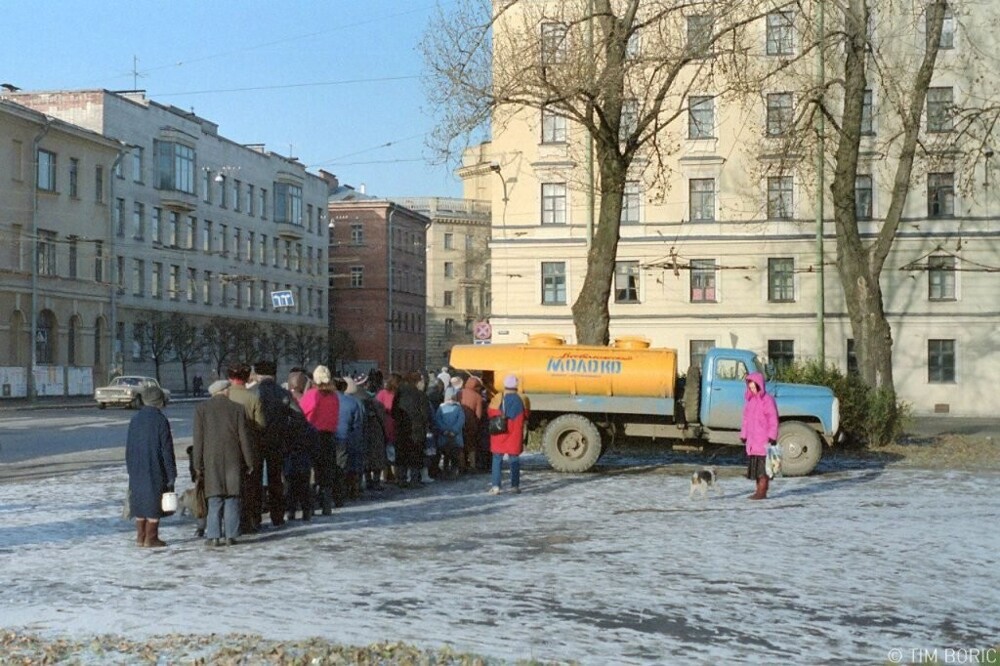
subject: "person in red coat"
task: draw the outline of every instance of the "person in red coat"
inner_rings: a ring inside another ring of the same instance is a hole
[[[740,437],[745,446],[748,461],[747,478],[756,481],[756,489],[749,499],[758,500],[765,499],[769,488],[769,478],[766,471],[766,457],[768,445],[775,443],[778,436],[779,418],[775,400],[767,391],[764,376],[758,372],[747,374],[746,381],[745,402],[741,427]]]
[[[523,452],[527,421],[530,414],[530,407],[528,399],[517,392],[518,382],[515,375],[507,375],[504,380],[504,391],[496,395],[490,403],[487,412],[489,418],[503,414],[507,420],[506,433],[490,434],[490,448],[492,456],[492,483],[489,494],[500,494],[502,486],[502,463],[505,456],[509,459],[511,490],[515,493],[520,493],[520,467],[519,456]]]

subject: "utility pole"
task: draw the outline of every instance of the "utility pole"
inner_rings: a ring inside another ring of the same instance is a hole
[[[824,0],[815,0],[817,35],[818,47],[816,53],[816,83],[817,87],[816,102],[818,107],[814,116],[817,139],[815,159],[816,179],[816,201],[815,205],[816,219],[817,307],[817,356],[821,364],[825,367],[825,294],[824,249],[825,145],[825,121],[821,109],[824,98],[825,74],[825,15]]]

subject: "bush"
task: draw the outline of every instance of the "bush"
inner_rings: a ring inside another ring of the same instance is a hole
[[[841,428],[847,436],[848,443],[876,447],[892,443],[902,432],[911,414],[910,406],[906,403],[892,400],[892,392],[885,389],[874,389],[863,383],[857,375],[851,374],[844,375],[836,366],[825,366],[817,361],[813,360],[781,367],[776,373],[776,379],[787,382],[822,385],[831,388],[840,402]]]

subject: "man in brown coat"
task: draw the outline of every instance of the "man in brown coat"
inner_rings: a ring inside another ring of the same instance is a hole
[[[193,445],[194,464],[198,474],[203,480],[208,503],[206,534],[209,545],[220,545],[223,528],[227,545],[233,544],[239,532],[240,512],[240,496],[244,481],[255,462],[251,441],[251,436],[244,408],[228,399],[229,381],[219,379],[209,387],[210,398],[197,406],[194,414]]]
[[[245,482],[241,499],[241,512],[240,531],[244,534],[253,534],[259,530],[263,505],[263,436],[266,425],[264,409],[257,390],[246,387],[251,374],[251,367],[244,363],[236,363],[228,366],[227,373],[230,385],[227,393],[230,400],[243,406],[248,421],[255,464]]]

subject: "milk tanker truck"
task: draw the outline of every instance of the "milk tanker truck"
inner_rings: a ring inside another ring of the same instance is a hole
[[[535,334],[524,344],[457,345],[452,348],[449,362],[456,369],[480,375],[487,386],[499,386],[508,373],[517,376],[519,390],[531,400],[530,430],[540,432],[544,452],[555,471],[582,472],[591,469],[604,451],[619,436],[642,436],[667,439],[682,439],[687,442],[740,445],[739,435],[745,388],[745,377],[751,372],[765,372],[753,351],[715,347],[708,351],[700,367],[692,366],[683,379],[678,377],[676,349],[654,348],[642,337],[621,337],[608,346],[568,345],[560,335]],[[816,467],[822,455],[823,443],[833,444],[839,432],[839,401],[828,387],[768,381],[767,388],[777,402],[780,421],[778,440],[783,456],[783,473],[790,476],[806,475]]]

